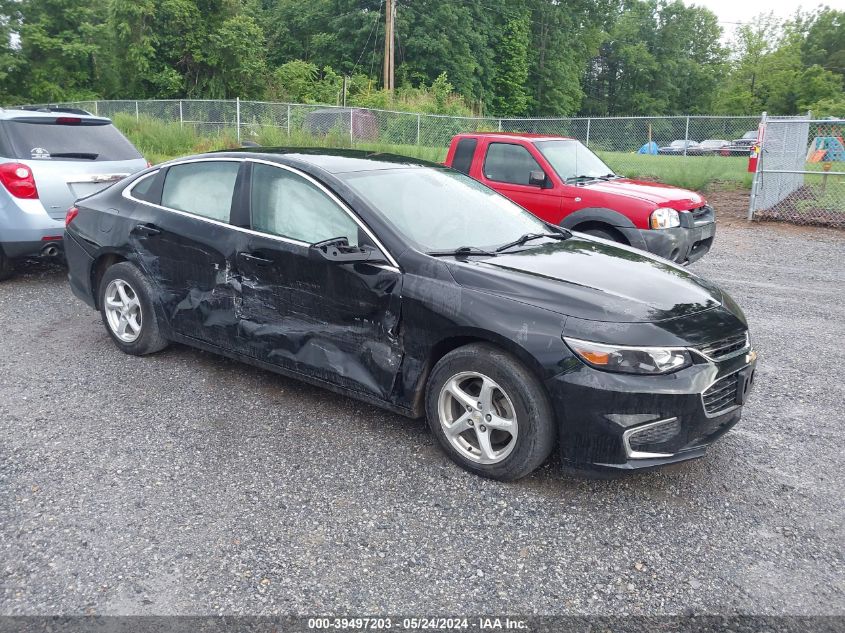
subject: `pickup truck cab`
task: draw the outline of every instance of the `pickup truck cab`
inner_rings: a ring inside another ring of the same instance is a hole
[[[479,133],[458,135],[452,139],[445,164],[472,177],[516,202],[546,222],[646,250],[677,263],[685,264],[697,260],[710,250],[715,234],[715,213],[701,194],[660,183],[637,181],[618,176],[596,155],[576,139],[532,134]]]

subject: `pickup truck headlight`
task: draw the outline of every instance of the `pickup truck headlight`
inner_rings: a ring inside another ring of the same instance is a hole
[[[650,215],[650,225],[652,229],[661,229],[672,228],[680,226],[680,217],[677,210],[670,208],[658,208]]]
[[[610,345],[564,337],[564,341],[577,356],[588,365],[597,369],[613,372],[635,374],[666,374],[684,368],[693,363],[688,350],[681,348],[649,347],[634,347]]]

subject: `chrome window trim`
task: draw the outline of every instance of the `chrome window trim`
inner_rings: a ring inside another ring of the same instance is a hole
[[[644,459],[665,458],[674,456],[674,453],[655,453],[633,450],[630,445],[630,439],[632,435],[655,426],[677,421],[678,417],[671,417],[636,426],[625,431],[622,438],[624,447],[626,454],[629,459]]]
[[[317,187],[345,212],[365,233],[376,245],[391,265],[371,264],[377,267],[396,272],[401,274],[401,269],[393,256],[365,224],[334,194],[318,181],[309,175],[289,166],[270,161],[252,158],[237,158],[222,157],[216,158],[186,159],[168,163],[161,168],[200,162],[235,162],[242,163],[248,161],[284,169],[305,179]],[[231,224],[203,216],[138,199],[132,196],[132,191],[136,185],[146,179],[160,173],[161,167],[139,178],[123,189],[121,195],[128,200],[154,208],[207,222],[218,226],[225,227],[245,233],[307,248],[312,244],[303,241],[236,226]]]

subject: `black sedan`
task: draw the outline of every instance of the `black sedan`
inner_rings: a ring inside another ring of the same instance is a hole
[[[507,199],[457,171],[400,157],[352,151],[251,150],[193,156],[154,167],[81,201],[69,212],[65,243],[73,292],[101,314],[107,332],[122,351],[137,355],[153,353],[175,341],[218,353],[370,402],[410,417],[426,416],[432,431],[453,461],[480,475],[506,480],[522,477],[542,464],[557,445],[564,461],[573,465],[626,470],[651,467],[701,456],[706,446],[736,424],[754,377],[755,358],[743,312],[723,291],[681,267],[641,251],[546,224]]]

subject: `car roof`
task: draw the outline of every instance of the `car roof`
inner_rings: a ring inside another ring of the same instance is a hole
[[[67,108],[48,109],[12,108],[0,108],[0,119],[5,120],[23,118],[49,118],[54,119],[61,116],[102,121],[110,121],[109,119],[93,115],[83,110]]]
[[[529,142],[540,140],[578,140],[576,138],[557,135],[552,135],[533,133],[511,132],[475,132],[471,133],[462,133],[457,135],[458,139],[467,137],[474,138],[488,138],[506,140],[523,140]]]
[[[282,147],[268,148],[250,147],[216,152],[200,156],[224,156],[242,157],[246,156],[283,164],[305,164],[332,174],[402,168],[423,167],[445,168],[442,164],[395,154],[363,150],[326,148],[286,148]],[[200,157],[193,156],[180,159],[180,161]]]

